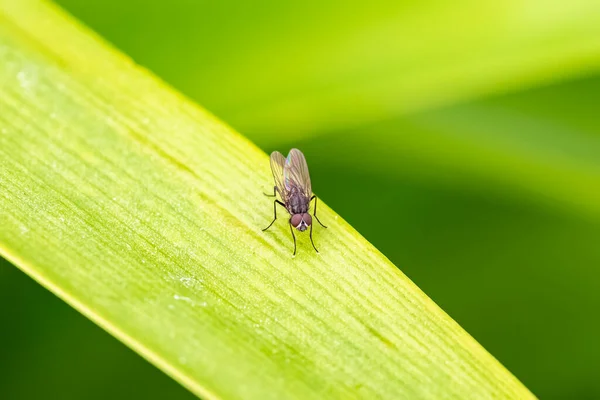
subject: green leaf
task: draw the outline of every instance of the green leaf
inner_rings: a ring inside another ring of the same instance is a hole
[[[0,338],[4,344],[0,366],[4,372],[0,376],[0,385],[4,399],[34,399],[47,397],[68,400],[142,399],[151,400],[191,400],[197,397],[132,351],[124,348],[123,344],[48,291],[5,260],[0,258],[0,316],[4,328],[0,332]]]
[[[114,0],[57,0],[127,53],[261,144],[273,136],[284,135],[292,140],[393,119],[414,112],[548,82],[587,74],[600,68],[600,3],[596,0],[576,0],[569,2],[538,0],[505,0],[500,2],[424,0],[420,1],[374,0],[368,2],[357,0],[307,0],[300,3],[271,0],[256,2],[222,1],[214,2],[166,1],[139,2]]]
[[[428,181],[447,186],[458,186],[462,188],[520,200],[568,214],[600,220],[600,124],[595,116],[600,79],[593,77],[550,88],[539,88],[510,96],[501,96],[440,109],[421,112],[362,128],[319,136],[319,146],[329,149],[328,156],[336,162],[338,168],[348,168],[379,175],[393,180],[406,179]],[[291,141],[273,139],[268,145],[290,145]],[[338,146],[342,137],[344,146]],[[359,158],[355,149],[361,149]]]
[[[325,204],[319,204],[320,216],[330,229],[315,229],[315,240],[322,253],[314,254],[306,235],[299,235],[299,255],[292,258],[288,226],[282,217],[268,233],[260,230],[271,221],[272,203],[260,193],[272,185],[267,156],[242,137],[107,46],[53,6],[45,2],[0,0],[0,213],[0,254],[199,396],[224,399],[337,398],[533,398],[522,385],[383,256]]]
[[[554,106],[547,102],[548,91],[527,97],[533,107],[547,107],[545,115],[529,114],[503,102],[500,94],[597,73],[600,63],[600,3],[594,0],[579,0],[575,4],[533,0],[483,4],[471,0],[448,2],[334,1],[297,4],[265,1],[232,9],[231,2],[201,3],[152,1],[142,10],[137,2],[59,0],[135,58],[241,130],[264,148],[283,148],[296,145],[309,146],[316,136],[334,162],[388,176],[430,180],[522,199],[586,217],[600,217],[600,170],[597,141],[587,137],[599,127],[583,129],[555,120],[571,110],[577,110],[594,89],[572,96],[572,104]],[[579,121],[597,119],[578,113]],[[223,20],[231,24],[230,29],[220,29]],[[501,101],[482,99],[493,95]],[[148,39],[157,46],[146,46]]]

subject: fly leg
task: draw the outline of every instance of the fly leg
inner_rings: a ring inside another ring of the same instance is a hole
[[[312,233],[313,229],[313,225],[311,223],[310,230],[310,236],[309,234],[311,242],[311,243],[316,252],[319,253],[319,252],[316,247],[313,240]],[[316,215],[315,216],[316,218]]]
[[[311,202],[314,198],[315,202],[314,211],[314,215],[316,219],[322,227],[327,228],[327,226],[323,225],[321,221],[318,218],[316,212],[317,214],[317,200],[316,195],[313,195],[310,200]],[[311,227],[311,236],[312,234],[312,225]],[[314,248],[314,243],[313,246]],[[315,249],[316,251],[316,248]]]
[[[275,197],[276,195],[276,188],[278,187],[274,186],[274,188],[273,195],[268,194],[263,192],[264,195],[268,197]]]
[[[295,256],[296,252],[296,239],[293,230],[293,228],[291,222],[291,218],[289,224],[291,233],[293,238],[294,246],[293,256]],[[314,247],[314,244],[313,245]]]
[[[276,205],[279,204],[285,207],[285,204],[278,200],[275,200],[274,203],[274,217],[273,221],[265,228],[261,230],[265,231],[271,227],[275,221],[277,217],[276,212]]]

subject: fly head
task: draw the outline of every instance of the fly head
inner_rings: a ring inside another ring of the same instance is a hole
[[[303,214],[296,214],[292,215],[290,221],[293,227],[294,227],[301,232],[306,230],[312,223],[312,218],[310,214],[306,213],[301,213]]]

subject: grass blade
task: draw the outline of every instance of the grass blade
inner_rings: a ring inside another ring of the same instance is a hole
[[[248,133],[259,143],[284,133],[294,139],[386,121],[409,113],[555,81],[588,74],[600,68],[600,3],[595,0],[564,2],[540,0],[506,0],[498,3],[467,0],[447,2],[437,0],[413,1],[376,0],[368,2],[353,0],[305,1],[300,4],[271,0],[250,3],[153,1],[144,4],[114,0],[57,0],[130,55],[230,123]]]
[[[288,228],[282,220],[268,234],[259,230],[269,222],[271,205],[260,192],[272,184],[266,154],[114,51],[48,3],[31,0],[19,2],[0,0],[0,80],[2,84],[0,126],[0,253],[32,277],[198,395],[208,399],[353,398],[529,398],[533,395],[362,237],[323,203],[319,213],[330,229],[315,232],[322,254],[314,255],[306,237],[300,237],[299,256],[292,258]]]

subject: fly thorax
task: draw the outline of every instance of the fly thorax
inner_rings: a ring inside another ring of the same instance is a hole
[[[297,194],[292,194],[288,200],[288,204],[289,210],[291,214],[302,214],[308,212],[308,203],[306,197],[300,193],[295,193]]]

